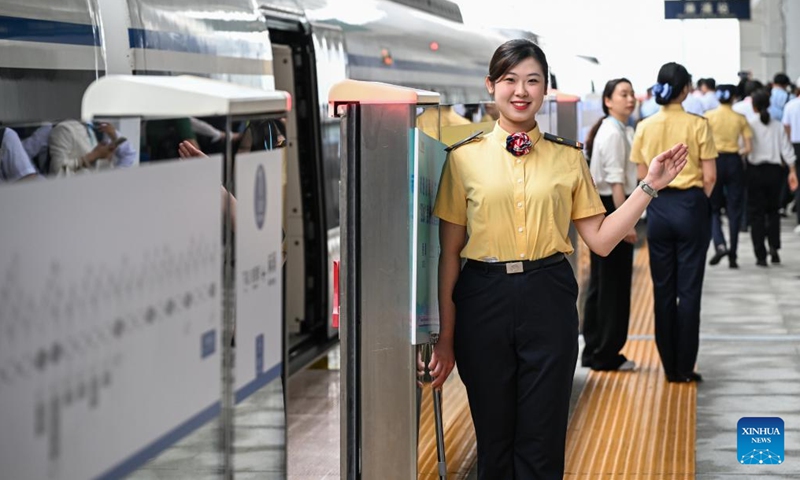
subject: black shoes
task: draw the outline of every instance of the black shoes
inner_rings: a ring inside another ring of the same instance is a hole
[[[729,258],[729,268],[734,269],[738,269],[739,267],[736,258],[730,257]]]
[[[762,259],[757,259],[756,261],[756,265],[760,267],[768,267],[768,265],[765,257]]]
[[[723,247],[722,249],[718,248],[713,256],[709,261],[709,265],[713,266],[719,264],[723,257],[727,256],[729,254],[728,250]]]
[[[668,382],[673,383],[681,383],[700,382],[704,381],[702,377],[699,373],[692,372],[686,375],[666,375]]]
[[[771,262],[773,264],[779,264],[781,263],[779,255],[777,249],[772,249],[770,250]]]

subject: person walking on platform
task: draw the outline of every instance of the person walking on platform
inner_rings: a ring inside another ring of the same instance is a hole
[[[672,62],[661,66],[654,90],[658,103],[662,106],[660,112],[642,121],[636,131],[632,147],[631,160],[638,165],[640,177],[646,175],[654,154],[677,142],[684,142],[688,147],[689,153],[686,167],[647,208],[647,235],[654,294],[655,326],[655,339],[667,380],[671,382],[701,381],[701,376],[694,372],[699,343],[700,306],[706,254],[710,238],[710,217],[709,200],[715,181],[717,151],[707,119],[685,112],[681,105],[690,91],[690,75],[683,65]]]
[[[633,247],[636,241],[636,231],[632,228],[622,241],[605,258],[593,252],[590,256],[590,280],[585,304],[582,331],[585,343],[581,361],[582,365],[597,370],[633,371],[637,364],[620,353],[627,340],[630,310],[631,284],[633,261]],[[590,161],[590,171],[607,214],[613,213],[637,187],[637,170],[635,165],[629,162],[633,128],[626,126],[636,104],[633,88],[629,80],[624,77],[607,82],[603,94],[603,109],[605,116],[592,127],[587,137],[586,151]]]
[[[767,251],[764,244],[765,236],[768,242],[771,261],[774,265],[780,263],[779,252],[780,246],[780,219],[779,215],[780,197],[783,181],[782,164],[785,162],[789,169],[788,182],[792,190],[797,189],[797,180],[795,168],[795,152],[780,121],[770,117],[770,92],[760,89],[752,94],[752,107],[758,116],[748,120],[753,131],[753,147],[748,159],[749,165],[747,179],[748,210],[751,226],[751,237],[758,266],[767,267]]]
[[[729,268],[738,268],[737,257],[738,237],[744,201],[745,177],[743,156],[748,154],[751,150],[752,131],[745,116],[734,112],[731,105],[737,87],[733,85],[721,85],[717,88],[716,95],[720,102],[720,107],[704,113],[709,123],[719,155],[716,160],[717,180],[711,196],[711,230],[715,251],[708,265],[717,265],[723,257],[728,256]],[[725,237],[722,231],[721,212],[724,205],[729,224],[730,248],[726,246]]]
[[[686,145],[678,144],[656,156],[643,183],[615,213],[606,217],[579,143],[541,132],[535,116],[543,103],[548,84],[548,65],[544,52],[531,41],[522,39],[506,42],[497,49],[490,62],[486,88],[495,100],[500,116],[492,131],[452,146],[441,177],[434,213],[440,220],[441,249],[439,267],[440,335],[430,362],[433,389],[442,386],[457,360],[460,375],[466,386],[477,438],[479,479],[562,479],[564,471],[564,453],[570,393],[578,349],[577,283],[565,255],[573,251],[568,235],[570,219],[591,249],[605,256],[629,233],[653,196],[673,179],[686,163]]]
[[[796,158],[800,155],[800,97],[796,97],[789,101],[784,108],[782,122],[792,144],[794,149]],[[795,207],[797,219],[797,225],[794,230],[794,234],[800,234],[800,188],[795,190]]]

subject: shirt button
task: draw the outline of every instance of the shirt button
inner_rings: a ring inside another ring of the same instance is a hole
[[[520,158],[519,160],[518,158],[516,161],[517,164],[520,164],[521,162]]]
[[[520,177],[517,181],[517,183],[520,183],[520,185],[523,181],[522,177],[521,179]]]
[[[518,202],[517,205],[518,208],[522,208],[523,204],[522,202]]]
[[[524,258],[525,256],[524,252],[523,254],[522,252],[520,255],[520,258]]]
[[[519,227],[518,230],[518,232],[523,232],[524,230],[524,228],[523,227]]]

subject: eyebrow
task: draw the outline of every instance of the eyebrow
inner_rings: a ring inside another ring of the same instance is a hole
[[[526,75],[529,76],[534,76],[543,77],[543,75],[537,72],[536,72]],[[505,75],[509,75],[520,76],[516,72],[510,71],[505,74]]]

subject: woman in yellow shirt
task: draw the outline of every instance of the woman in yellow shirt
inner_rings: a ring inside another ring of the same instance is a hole
[[[529,40],[512,40],[500,46],[493,56],[485,83],[501,116],[491,132],[451,151],[442,173],[434,214],[440,218],[441,253],[439,267],[440,336],[430,363],[434,389],[442,386],[457,360],[460,374],[467,388],[478,444],[478,474],[480,479],[562,479],[564,464],[564,450],[571,385],[577,357],[578,318],[576,309],[577,285],[565,255],[574,251],[567,236],[570,220],[592,250],[606,256],[631,229],[657,190],[667,185],[686,164],[686,145],[678,144],[656,156],[642,185],[612,214],[607,217],[581,151],[581,144],[541,132],[534,117],[544,101],[549,75],[545,53]]]
[[[733,111],[732,104],[735,97],[736,86],[727,84],[717,86],[716,96],[720,103],[720,106],[703,114],[708,120],[719,155],[716,161],[717,179],[711,197],[711,231],[716,253],[709,261],[709,265],[717,265],[724,256],[728,256],[730,268],[738,268],[737,258],[738,236],[744,203],[745,181],[743,156],[748,154],[752,147],[751,141],[753,134],[745,116]],[[725,237],[722,231],[720,213],[724,205],[728,220],[730,237],[730,249],[726,245]]]
[[[700,306],[706,254],[710,238],[710,211],[708,198],[715,184],[717,151],[707,120],[700,116],[686,113],[681,105],[691,89],[691,77],[683,66],[673,62],[661,66],[653,91],[661,110],[637,125],[631,152],[631,160],[638,165],[640,177],[646,175],[653,155],[666,145],[681,141],[688,146],[688,164],[647,208],[647,234],[651,273],[654,289],[655,339],[667,380],[671,382],[689,382],[703,380],[694,370],[699,343]]]

